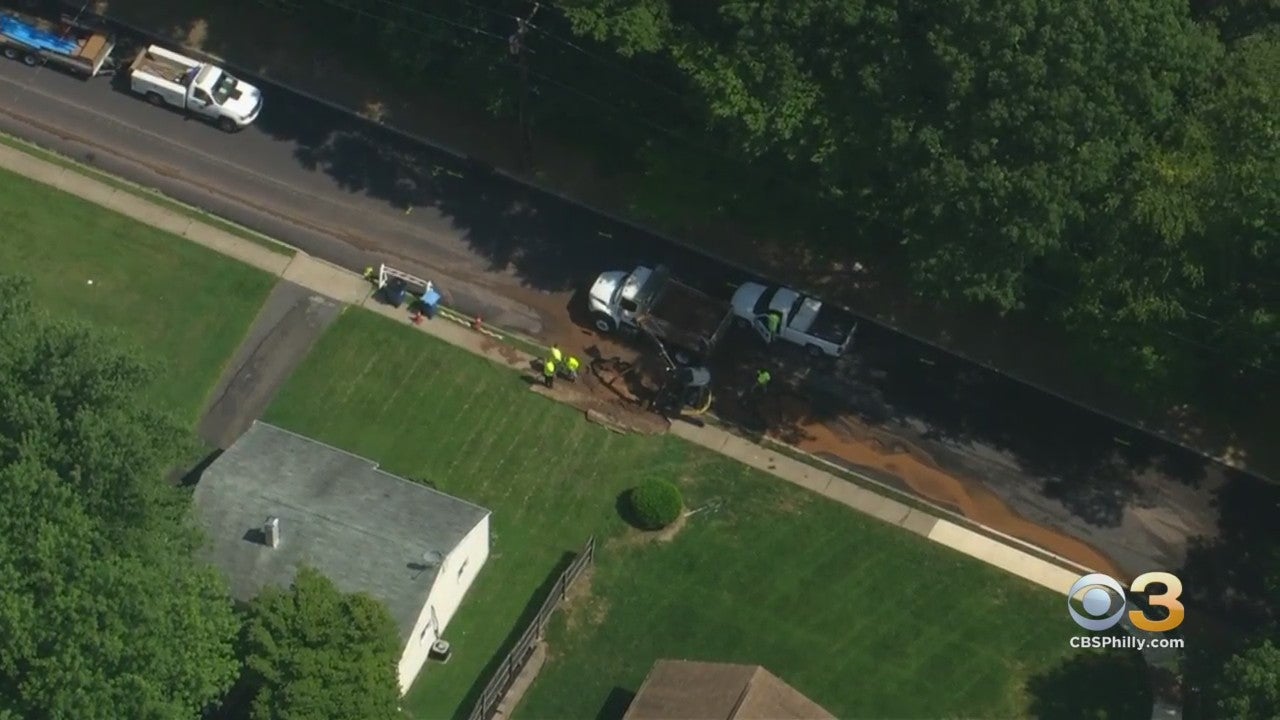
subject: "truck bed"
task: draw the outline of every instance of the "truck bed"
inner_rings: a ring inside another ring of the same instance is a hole
[[[130,68],[132,73],[144,73],[156,76],[185,87],[187,83],[186,73],[191,67],[180,62],[153,54],[148,50],[143,50],[137,57]]]
[[[720,301],[674,279],[669,279],[649,310],[648,318],[665,339],[689,350],[707,353],[719,338],[730,318],[730,310],[727,302]]]
[[[857,319],[852,314],[840,309],[832,307],[824,303],[816,316],[812,325],[809,329],[808,334],[819,339],[838,345],[844,342],[857,323]]]

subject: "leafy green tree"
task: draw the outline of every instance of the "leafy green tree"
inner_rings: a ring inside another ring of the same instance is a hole
[[[252,602],[245,630],[246,683],[251,699],[251,717],[255,720],[319,720],[324,718],[374,720],[399,717],[399,692],[397,668],[401,647],[394,622],[384,606],[365,594],[342,594],[326,577],[309,568],[301,568],[290,590],[269,587]]]
[[[1071,227],[1088,219],[1144,150],[1147,139],[1174,124],[1179,94],[1202,75],[1212,39],[1192,23],[1184,5],[1174,0],[1089,6],[1062,0],[908,2],[829,0],[767,0],[683,8],[655,0],[581,0],[567,10],[580,33],[616,42],[621,53],[664,53],[684,71],[703,97],[713,126],[730,134],[745,155],[781,158],[821,180],[831,197],[860,205],[866,216],[895,231],[882,238],[859,238],[860,243],[902,244],[919,286],[941,296],[962,295],[1012,309],[1024,302],[1027,272],[1054,255],[1071,255]]]
[[[1268,640],[1231,658],[1222,670],[1222,677],[1216,691],[1219,697],[1218,708],[1223,716],[1243,720],[1271,720],[1280,716],[1280,648]]]
[[[1271,285],[1276,274],[1277,178],[1274,3],[1204,2],[1200,15],[1247,28],[1225,52],[1214,27],[1199,26],[1180,0],[1092,5],[1060,0],[948,0],[937,2],[870,0],[773,0],[688,6],[661,0],[571,0],[562,4],[576,33],[612,46],[622,58],[665,57],[700,98],[709,135],[752,160],[816,182],[826,196],[860,221],[831,236],[830,258],[869,260],[898,274],[929,299],[979,301],[1002,311],[1023,310],[1064,326],[1077,340],[1080,358],[1114,382],[1160,400],[1204,389],[1208,397],[1277,360],[1277,315]]]
[[[6,492],[0,512],[0,689],[0,709],[21,717],[136,718],[195,717],[229,687],[238,672],[233,648],[238,625],[224,585],[213,571],[191,562],[197,536],[181,512],[181,495],[165,483],[165,473],[185,447],[186,433],[174,420],[138,405],[149,372],[136,358],[80,323],[50,320],[36,312],[28,299],[29,282],[0,276],[0,485]]]
[[[1273,79],[1280,70],[1280,44],[1274,31],[1239,41],[1214,68],[1212,82],[1192,98],[1180,124],[1159,147],[1151,147],[1121,188],[1129,199],[1118,212],[1097,223],[1093,234],[1108,241],[1097,243],[1060,315],[1117,362],[1137,363],[1114,374],[1136,385],[1157,380],[1156,391],[1179,386],[1201,389],[1201,396],[1250,397],[1253,403],[1274,384],[1258,369],[1272,366],[1280,356],[1280,321],[1273,290],[1280,261],[1280,138],[1273,128],[1280,95]],[[1108,236],[1104,223],[1120,233]]]
[[[670,0],[563,0],[541,10],[531,35],[535,115],[599,151],[601,161],[646,175],[635,213],[690,227],[711,217],[805,236],[794,254],[836,280],[825,291],[840,299],[838,268],[859,260],[878,279],[936,302],[984,304],[1001,312],[1019,311],[1068,331],[1080,363],[1160,404],[1227,396],[1222,386],[1249,384],[1244,397],[1273,392],[1257,369],[1274,366],[1280,352],[1273,286],[1278,267],[1275,37],[1280,0],[1217,0],[1081,3],[1068,0],[751,0],[729,3],[677,3]],[[446,79],[496,113],[511,113],[519,83],[504,41],[531,6],[522,0],[441,5],[430,14],[376,0],[349,0],[298,13],[352,33],[379,38],[376,51],[408,76]]]

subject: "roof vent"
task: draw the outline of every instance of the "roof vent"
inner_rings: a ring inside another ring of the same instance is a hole
[[[264,542],[268,547],[275,548],[279,546],[280,540],[280,519],[277,517],[268,517],[263,527]]]

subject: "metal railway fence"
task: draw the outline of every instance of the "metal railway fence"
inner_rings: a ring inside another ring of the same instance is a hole
[[[538,642],[542,639],[546,626],[556,609],[565,601],[568,591],[585,570],[595,562],[595,537],[591,536],[582,549],[558,578],[552,591],[543,603],[536,615],[503,660],[481,693],[470,715],[468,720],[492,720],[499,705],[533,654]]]

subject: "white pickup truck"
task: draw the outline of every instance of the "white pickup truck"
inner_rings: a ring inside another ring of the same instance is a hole
[[[132,91],[144,96],[154,105],[171,105],[213,122],[222,130],[232,132],[247,126],[257,119],[263,104],[262,94],[257,88],[234,77],[220,68],[152,45],[140,52],[129,68],[129,80]]]
[[[754,328],[768,343],[774,339],[769,329],[768,316],[773,312],[779,316],[777,338],[804,347],[813,357],[840,357],[850,345],[857,327],[856,319],[850,314],[839,309],[824,305],[821,301],[784,287],[767,287],[761,284],[748,282],[740,286],[731,300],[732,309],[740,324]]]

